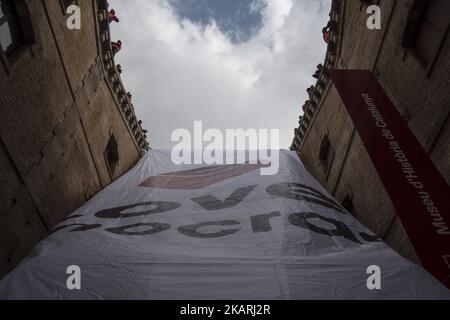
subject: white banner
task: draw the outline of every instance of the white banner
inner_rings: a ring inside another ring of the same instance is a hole
[[[169,151],[152,150],[129,172],[99,193],[57,226],[16,269],[0,281],[0,298],[5,299],[417,299],[450,299],[450,291],[420,267],[401,257],[356,220],[319,185],[305,169],[294,152],[279,151],[280,168],[278,174],[271,176],[260,175],[260,165],[253,164],[231,165],[173,165]]]

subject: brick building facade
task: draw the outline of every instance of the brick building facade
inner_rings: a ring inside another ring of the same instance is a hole
[[[81,7],[81,30],[68,30],[66,22],[70,16],[65,9],[76,1],[58,0],[1,0],[0,25],[1,40],[0,63],[0,277],[13,268],[48,231],[71,212],[134,165],[139,158],[140,150],[148,148],[145,133],[138,121],[116,68],[111,49],[106,0],[81,0],[75,2]]]
[[[333,0],[332,4],[330,29],[331,35],[324,63],[325,69],[320,75],[309,103],[305,105],[291,148],[297,151],[305,166],[337,200],[341,202],[355,217],[371,229],[402,255],[414,261],[419,262],[416,254],[373,165],[330,77],[330,71],[334,69],[359,69],[370,70],[377,79],[444,178],[450,184],[450,75],[450,53],[449,24],[450,1],[440,0],[411,0],[399,1],[391,0],[369,1],[347,0]],[[378,4],[381,9],[381,29],[370,30],[366,25],[369,14],[365,11],[370,4]]]

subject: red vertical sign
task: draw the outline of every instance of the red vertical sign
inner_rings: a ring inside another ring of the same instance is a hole
[[[446,182],[405,122],[391,101],[370,71],[360,70],[337,70],[332,72],[332,78],[349,114],[378,173],[401,221],[424,267],[438,279],[450,288],[450,189]]]

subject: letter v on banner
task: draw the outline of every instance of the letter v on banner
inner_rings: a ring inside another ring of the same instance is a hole
[[[331,75],[335,86],[376,169],[403,225],[424,267],[450,289],[450,189],[446,182],[403,119],[381,86],[369,70],[334,70]]]

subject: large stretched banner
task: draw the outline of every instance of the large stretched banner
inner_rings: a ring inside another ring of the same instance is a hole
[[[280,150],[278,175],[260,175],[261,166],[257,164],[213,165],[173,165],[169,151],[152,150],[130,171],[98,194],[54,228],[51,232],[17,268],[0,281],[0,298],[7,299],[414,299],[450,299],[450,291],[425,270],[401,257],[356,220],[319,185],[305,169],[294,152]]]
[[[450,187],[435,166],[393,104],[371,72],[363,70],[334,70],[332,74],[333,81],[339,93],[369,155],[380,177],[402,223],[424,267],[448,287],[450,287]]]

